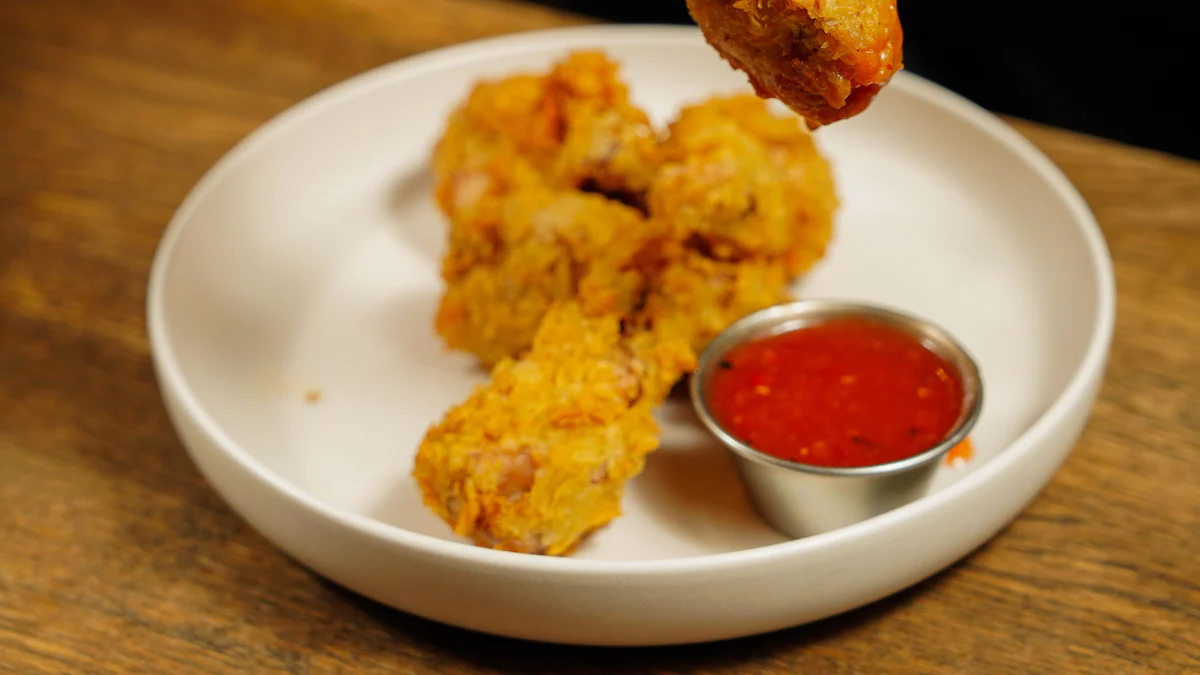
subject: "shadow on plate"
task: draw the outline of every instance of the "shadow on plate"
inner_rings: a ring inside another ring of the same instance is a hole
[[[630,483],[627,499],[631,509],[635,508],[693,549],[680,554],[696,555],[748,549],[783,542],[785,538],[765,524],[755,511],[740,479],[732,456],[701,424],[686,393],[676,391],[657,414],[664,431],[661,447],[648,456],[644,471]]]
[[[396,480],[380,499],[369,509],[365,515],[380,522],[412,532],[450,541],[472,545],[468,541],[455,537],[450,527],[423,504],[421,492],[417,482],[410,476],[406,474]]]
[[[474,356],[448,348],[435,329],[435,319],[442,296],[441,286],[395,293],[371,318],[372,323],[365,327],[376,332],[379,344],[388,345],[395,358],[403,360],[404,377],[411,380],[415,372],[453,390],[444,402],[447,407],[462,400],[476,385],[488,379],[488,371],[482,368]]]
[[[440,261],[445,249],[445,243],[448,224],[436,204],[433,195],[435,183],[431,168],[426,162],[409,169],[396,178],[387,196],[387,211],[396,221],[395,233],[403,239],[404,243],[432,261]]]

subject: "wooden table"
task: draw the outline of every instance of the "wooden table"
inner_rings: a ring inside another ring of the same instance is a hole
[[[559,25],[580,20],[522,5],[458,0],[10,0],[0,5],[0,673],[535,673],[563,672],[746,673],[1200,673],[1200,165],[1018,121],[1013,123],[1062,166],[1093,206],[1115,255],[1120,310],[1109,375],[1089,429],[1053,483],[1010,528],[958,565],[897,597],[814,625],[727,643],[646,650],[600,650],[533,645],[467,633],[394,612],[331,586],[293,563],[253,532],[217,498],[186,457],[161,408],[149,361],[143,322],[144,287],[154,247],[174,208],[205,169],[245,133],[303,97],[359,71],[423,50],[491,34]]]

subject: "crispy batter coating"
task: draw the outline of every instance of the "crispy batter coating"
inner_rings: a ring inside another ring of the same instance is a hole
[[[472,538],[479,545],[519,552],[558,555],[568,554],[590,532],[618,516],[625,482],[641,471],[646,454],[658,446],[658,429],[652,414],[682,373],[694,366],[693,355],[686,345],[642,337],[624,338],[617,315],[587,317],[577,303],[555,304],[539,327],[531,351],[519,360],[504,359],[493,371],[491,379],[430,429],[417,454],[414,471],[429,507],[449,523],[459,535]]]
[[[646,455],[658,447],[659,430],[652,415],[678,379],[694,368],[697,351],[736,318],[786,299],[787,277],[781,265],[771,262],[721,262],[691,250],[676,251],[651,244],[650,272],[635,267],[633,272],[608,265],[581,283],[579,299],[551,305],[536,332],[531,349],[518,359],[505,358],[492,370],[491,379],[428,431],[418,450],[414,471],[427,505],[461,535],[472,538],[478,545],[518,552],[567,555],[591,532],[618,516],[625,483],[641,471]],[[594,294],[607,295],[613,272],[643,284],[641,298],[609,312],[610,302],[596,302]]]
[[[644,150],[641,134],[621,135],[636,116],[614,71],[589,56],[579,61],[572,56],[546,77],[523,76],[479,86],[455,116],[437,149],[438,197],[451,222],[449,250],[442,266],[446,289],[435,325],[450,347],[471,351],[492,368],[491,379],[429,430],[418,451],[414,471],[428,506],[456,530],[481,545],[512,551],[562,555],[619,514],[622,490],[659,442],[652,413],[716,334],[744,315],[787,299],[787,284],[824,254],[838,203],[829,167],[798,118],[771,114],[763,100],[748,95],[720,98],[683,109],[664,141]],[[563,134],[546,133],[545,119],[568,119]],[[503,129],[526,124],[526,116],[537,120],[513,135]]]
[[[787,286],[789,280],[783,266],[772,260],[756,259],[737,262],[715,260],[695,250],[687,250],[650,279],[651,288],[641,308],[629,320],[635,330],[645,331],[664,341],[677,340],[688,345],[698,355],[716,335],[738,319],[753,312],[788,300]]]
[[[443,277],[446,285],[434,326],[449,347],[474,353],[487,368],[506,357],[516,356],[528,349],[543,317],[554,303],[576,298],[581,280],[593,273],[604,276],[606,295],[595,294],[592,303],[607,302],[609,307],[594,305],[593,311],[615,311],[618,305],[630,307],[638,278],[621,272],[645,246],[657,229],[636,209],[595,194],[528,187],[492,201],[488,216],[463,220],[452,230],[449,251],[443,262]],[[602,260],[608,269],[598,270]]]
[[[451,219],[452,226],[491,196],[501,196],[514,189],[536,185],[560,189],[584,189],[618,196],[627,201],[638,202],[654,171],[657,139],[645,113],[630,102],[627,86],[619,79],[619,67],[599,52],[573,52],[545,74],[527,74],[480,82],[448,119],[447,126],[434,151],[434,170],[438,185],[436,195],[440,207]]]
[[[760,96],[781,100],[815,126],[847,118],[862,112],[878,92],[902,66],[903,33],[895,0],[687,0],[689,10],[710,44],[734,67],[745,72]]]
[[[719,97],[684,109],[670,127],[661,154],[663,161],[647,196],[651,217],[671,223],[684,239],[689,238],[718,260],[781,259],[789,276],[798,276],[822,257],[831,236],[833,216],[839,204],[829,164],[818,151],[810,133],[796,117],[771,114],[765,102],[753,96]]]
[[[785,282],[804,272],[825,254],[838,201],[829,165],[816,148],[810,133],[795,116],[771,114],[765,102],[752,96],[732,96],[686,107],[669,127],[669,134],[655,154],[659,161],[646,193],[647,218],[641,211],[600,195],[541,187],[522,187],[484,198],[469,214],[459,213],[451,229],[449,250],[443,262],[444,294],[435,327],[448,346],[475,354],[486,368],[527,349],[542,316],[553,302],[571,299],[603,254],[610,269],[627,264],[648,242],[668,235],[683,245],[675,250],[695,249],[714,260],[760,267],[777,264],[783,271],[772,276]],[[614,295],[628,296],[630,289],[611,273]],[[762,291],[763,297],[780,298],[773,283]],[[707,340],[699,338],[693,344],[701,350]]]

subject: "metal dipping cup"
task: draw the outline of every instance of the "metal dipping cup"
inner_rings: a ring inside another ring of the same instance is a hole
[[[795,539],[835,530],[876,516],[923,497],[945,453],[965,439],[981,414],[983,387],[978,367],[966,350],[946,331],[929,321],[879,306],[839,301],[807,300],[770,307],[744,317],[719,334],[704,351],[690,382],[691,398],[701,420],[734,454],[740,475],[758,512],[772,527]],[[727,353],[744,343],[847,317],[875,321],[909,333],[956,369],[964,387],[960,417],[941,443],[912,457],[882,464],[858,467],[822,467],[778,458],[759,451],[735,438],[720,425],[709,409],[707,394],[713,373]]]

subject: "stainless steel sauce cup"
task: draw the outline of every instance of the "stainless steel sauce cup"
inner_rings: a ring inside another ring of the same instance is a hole
[[[742,479],[758,512],[771,526],[789,536],[798,538],[838,529],[884,513],[924,496],[944,454],[967,437],[981,413],[984,386],[977,366],[971,356],[947,331],[925,320],[884,307],[840,301],[806,300],[767,308],[738,320],[715,338],[701,356],[690,383],[692,401],[702,422],[733,452]],[[808,465],[767,455],[734,437],[719,424],[710,411],[707,394],[714,370],[726,354],[743,343],[838,319],[857,318],[879,322],[911,334],[957,370],[963,385],[962,409],[956,423],[941,443],[912,457],[883,464],[849,468]]]

